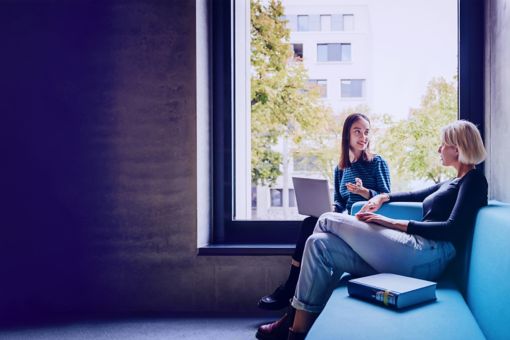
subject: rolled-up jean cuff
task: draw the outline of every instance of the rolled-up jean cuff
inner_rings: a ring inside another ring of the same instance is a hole
[[[324,306],[312,306],[305,304],[300,301],[295,297],[293,297],[291,304],[296,310],[302,310],[311,313],[321,313],[324,308]]]

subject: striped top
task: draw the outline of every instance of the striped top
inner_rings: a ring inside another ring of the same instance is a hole
[[[347,183],[355,183],[355,178],[361,178],[364,187],[370,190],[370,198],[380,193],[389,193],[391,184],[389,169],[385,160],[381,156],[376,155],[371,162],[361,161],[354,162],[350,167],[342,170],[336,165],[334,172],[334,206],[335,212],[342,212],[346,210],[349,214],[352,206],[355,202],[367,200],[363,196],[349,192],[346,186]]]

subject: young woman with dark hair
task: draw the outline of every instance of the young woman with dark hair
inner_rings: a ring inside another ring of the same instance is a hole
[[[334,170],[334,202],[333,211],[340,213],[345,212],[349,213],[352,206],[355,202],[368,200],[379,194],[390,192],[390,173],[386,162],[381,156],[370,153],[370,121],[366,115],[359,113],[353,113],[347,117],[343,125],[341,149],[339,163]],[[307,238],[311,235],[318,220],[316,217],[306,217],[301,225],[295,250],[292,257],[290,271],[287,281],[276,289],[272,294],[262,297],[258,304],[261,309],[276,310],[289,306],[291,298],[294,294],[300,270],[303,252]],[[260,339],[272,339],[277,336],[280,328],[269,327],[273,324],[260,327],[256,336]],[[290,318],[282,320],[283,324],[291,319]],[[287,324],[286,329],[291,325]]]

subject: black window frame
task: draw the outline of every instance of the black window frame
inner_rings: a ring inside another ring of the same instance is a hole
[[[233,66],[234,49],[233,44],[233,12],[234,0],[209,1],[209,18],[211,25],[210,55],[211,89],[211,111],[212,146],[211,158],[212,198],[211,220],[213,224],[210,244],[291,244],[296,242],[300,221],[261,221],[257,220],[241,221],[233,219],[234,200],[233,171],[234,167],[233,136],[234,117],[233,112],[233,100],[235,96]],[[478,126],[483,136],[484,124],[484,1],[472,0],[458,0],[458,48],[459,52],[458,65],[459,69],[458,88],[458,96],[459,118],[469,120]]]

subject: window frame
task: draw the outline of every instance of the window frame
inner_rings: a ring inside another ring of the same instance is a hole
[[[211,155],[212,165],[211,169],[212,187],[211,220],[213,224],[210,243],[214,245],[244,244],[255,245],[295,244],[300,221],[262,221],[258,220],[242,221],[233,220],[233,200],[234,196],[233,175],[234,154],[233,149],[233,134],[232,127],[234,126],[233,103],[235,96],[233,77],[233,24],[235,19],[233,17],[235,1],[209,1],[209,18],[211,25],[210,55],[211,91],[211,128],[212,142]],[[484,128],[484,2],[473,0],[458,0],[458,66],[459,70],[458,91],[459,118],[471,121],[479,127],[483,138]],[[262,255],[269,254],[262,249],[251,253]],[[228,254],[239,253],[235,251]],[[281,253],[286,255],[288,251]]]

